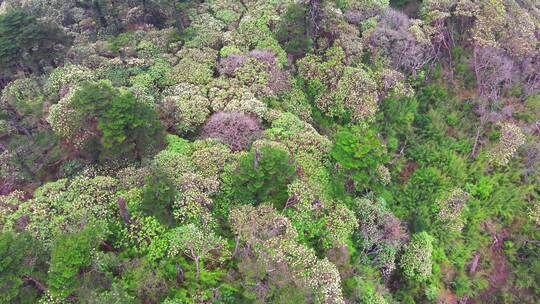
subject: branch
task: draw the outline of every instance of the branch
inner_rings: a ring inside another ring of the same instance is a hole
[[[40,292],[44,292],[47,290],[47,286],[39,280],[29,275],[22,276],[24,280],[29,282],[33,284]]]

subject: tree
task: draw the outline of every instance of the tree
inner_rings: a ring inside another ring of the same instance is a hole
[[[431,276],[432,272],[433,237],[424,231],[423,232],[417,233],[413,235],[411,240],[405,247],[400,263],[403,275],[408,279],[415,281],[422,282],[426,281]]]
[[[266,202],[271,202],[277,206],[283,206],[287,198],[287,185],[293,180],[295,173],[295,169],[287,152],[284,150],[266,145],[262,147],[254,147],[251,152],[241,158],[237,170],[234,174],[231,185],[233,186],[232,197],[242,203],[255,204]]]
[[[379,75],[369,68],[362,65],[346,65],[347,59],[343,48],[334,45],[326,50],[323,55],[314,55],[310,54],[298,61],[299,74],[304,79],[308,95],[314,99],[317,106],[321,112],[330,117],[338,118],[346,122],[352,121],[354,122],[369,121],[376,112],[379,99],[389,90],[402,82],[396,80],[390,81],[389,72],[385,71]],[[379,88],[379,82],[384,83],[383,87]],[[394,75],[399,75],[395,71]]]
[[[258,98],[267,97],[276,97],[290,89],[289,76],[289,72],[281,68],[275,53],[267,49],[256,49],[247,53],[237,54],[232,54],[220,60],[218,68],[221,75],[230,77],[236,82],[247,88]]]
[[[35,191],[31,200],[24,201],[9,219],[9,225],[5,228],[15,229],[17,221],[23,221],[25,230],[37,239],[45,241],[45,245],[49,246],[52,240],[66,233],[74,233],[82,230],[90,223],[102,222],[111,223],[116,220],[117,209],[116,202],[117,180],[111,177],[98,176],[94,178],[89,178],[85,176],[78,176],[71,180],[63,179],[47,183]]]
[[[297,233],[288,218],[281,215],[270,205],[262,205],[255,207],[247,205],[231,210],[230,223],[233,231],[237,237],[237,241],[245,242],[248,252],[252,251],[255,256],[256,262],[261,264],[265,272],[281,271],[283,275],[290,277],[300,286],[310,288],[313,292],[317,303],[344,303],[341,288],[341,279],[337,267],[325,258],[320,260],[313,249],[296,241]],[[249,253],[246,258],[254,258]]]
[[[11,232],[5,232],[0,234],[0,256],[3,260],[0,264],[0,299],[1,303],[13,303],[21,301],[25,298],[30,301],[36,301],[31,297],[37,295],[32,292],[31,287],[24,287],[25,281],[29,282],[36,286],[39,291],[43,292],[45,287],[43,283],[32,275],[38,270],[36,266],[44,266],[44,260],[47,254],[41,250],[41,244],[34,239],[28,234],[18,234]]]
[[[21,70],[36,73],[43,73],[43,63],[56,66],[63,55],[65,51],[65,47],[70,45],[70,39],[61,29],[53,25],[42,22],[20,10],[11,10],[0,16],[0,68],[13,71]],[[59,44],[63,48],[58,48]]]
[[[424,32],[425,30],[416,23],[410,21],[407,15],[387,7],[381,15],[376,27],[373,31],[369,32],[368,45],[373,56],[385,56],[389,58],[393,67],[407,72],[414,73],[427,63],[433,58],[434,53],[429,36]]]
[[[226,255],[226,244],[225,240],[210,231],[206,231],[193,224],[188,224],[174,229],[170,239],[169,256],[174,256],[180,254],[182,254],[194,261],[196,268],[196,278],[199,279],[201,263],[212,258],[216,254],[217,258],[216,260],[221,261]]]
[[[449,232],[461,232],[465,223],[465,217],[463,213],[467,210],[466,204],[469,197],[469,194],[458,188],[456,188],[436,201],[436,205],[438,206],[439,210],[437,217],[439,223],[445,231],[444,232],[445,236]]]
[[[307,34],[308,27],[305,18],[308,8],[305,4],[299,3],[290,3],[284,15],[281,18],[276,30],[276,37],[287,53],[300,57],[310,48],[312,43],[311,39]]]
[[[378,114],[378,128],[385,137],[388,143],[389,150],[396,150],[398,147],[399,141],[404,142],[413,132],[413,123],[418,105],[416,98],[407,97],[403,98],[387,98],[383,100],[380,105],[380,111]]]
[[[513,60],[502,51],[491,47],[483,47],[475,46],[473,54],[473,59],[472,64],[476,76],[478,93],[483,96],[492,100],[498,100],[502,89],[509,88],[512,83],[514,63]]]
[[[303,121],[298,117],[288,112],[285,112],[276,117],[272,122],[270,129],[264,130],[269,139],[280,143],[284,145],[296,156],[300,154],[307,154],[314,158],[321,160],[325,158],[327,153],[331,150],[332,144],[330,140],[326,136],[319,134],[317,130],[310,124]]]
[[[204,89],[201,87],[187,83],[180,83],[168,89],[164,93],[165,96],[160,105],[160,116],[166,123],[166,128],[178,134],[183,134],[193,132],[206,121],[210,113],[209,107],[211,101],[205,96]]]
[[[336,205],[334,208],[330,209],[328,214],[325,219],[325,230],[326,232],[323,236],[323,248],[336,248],[340,246],[345,246],[350,237],[355,229],[358,228],[358,222],[353,212],[343,205]]]
[[[256,139],[260,134],[261,132],[259,123],[255,117],[242,113],[233,113],[217,112],[210,117],[203,127],[201,133],[202,137],[207,138],[213,138],[218,139],[229,145],[229,146],[234,152],[248,148],[252,141]]]
[[[396,267],[396,256],[408,236],[403,224],[386,206],[383,200],[372,200],[364,198],[355,200],[354,205],[354,211],[358,220],[359,228],[356,232],[359,241],[357,244],[359,248],[364,254],[360,254],[360,258],[369,257],[372,264],[381,271],[383,279],[388,279]]]
[[[133,94],[125,90],[114,88],[109,81],[103,81],[85,83],[72,94],[68,94],[58,103],[51,107],[48,120],[54,130],[59,136],[68,141],[77,150],[103,160],[109,158],[128,158],[133,157],[140,160],[146,154],[151,153],[162,140],[162,134],[161,125],[152,106],[137,100]]]
[[[47,282],[52,295],[64,298],[70,295],[77,290],[81,283],[79,274],[82,268],[90,266],[92,261],[92,251],[99,243],[100,234],[97,228],[89,226],[80,232],[71,234],[61,235],[55,240],[51,249],[51,258]]]
[[[46,96],[43,91],[43,84],[40,77],[34,76],[14,80],[1,92],[0,101],[0,112],[6,113],[5,126],[9,135],[3,143],[5,144],[0,150],[12,155],[6,165],[14,167],[8,172],[0,174],[15,183],[35,178],[43,174],[50,165],[61,160],[61,148],[54,133],[50,129],[45,127],[44,114],[47,109]],[[5,157],[2,161],[8,161]]]
[[[501,132],[499,142],[490,152],[490,157],[491,161],[498,165],[503,166],[507,164],[516,153],[518,149],[524,144],[526,140],[522,130],[519,126],[510,122],[500,123],[501,128]]]
[[[163,224],[169,224],[173,223],[172,214],[172,204],[177,194],[178,194],[173,181],[167,176],[165,172],[156,168],[152,168],[146,178],[142,196],[141,206],[141,210],[146,213],[157,218]]]
[[[341,167],[351,174],[352,179],[357,183],[357,189],[362,190],[368,188],[377,181],[372,177],[377,176],[377,166],[387,161],[386,148],[378,137],[376,132],[372,129],[358,126],[353,127],[340,130],[336,135],[334,147],[331,152],[332,157],[338,162]]]

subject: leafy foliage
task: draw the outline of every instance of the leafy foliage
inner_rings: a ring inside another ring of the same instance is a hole
[[[64,52],[56,46],[61,45],[70,46],[70,40],[66,34],[57,26],[40,21],[21,10],[11,10],[0,16],[0,67],[9,70],[15,70],[21,68],[25,68],[36,73],[43,73],[43,68],[42,61],[55,66],[57,60],[61,59]]]
[[[256,147],[250,152],[239,160],[238,168],[233,178],[232,183],[233,188],[232,193],[232,198],[240,202],[250,204],[257,204],[265,202],[271,202],[278,207],[284,205],[287,198],[287,185],[294,177],[295,169],[287,152],[281,149],[268,146],[263,146],[260,148]]]
[[[393,0],[283,1],[237,0],[179,1],[173,0],[116,1],[4,0],[0,6],[0,302],[5,303],[448,303],[538,303],[539,176],[540,17],[535,0]]]
[[[331,153],[332,157],[346,170],[352,172],[352,177],[355,181],[359,190],[367,188],[371,184],[375,182],[373,178],[377,165],[385,162],[387,158],[385,147],[378,137],[375,131],[371,129],[358,126],[355,126],[349,129],[343,129],[336,134],[335,144]]]
[[[63,235],[54,241],[51,251],[51,263],[48,275],[48,282],[52,295],[64,298],[73,293],[81,284],[79,273],[82,268],[90,266],[92,259],[91,252],[97,245],[99,241],[99,235],[95,229],[88,228],[78,233]]]
[[[51,111],[48,119],[56,133],[62,137],[74,141],[78,148],[97,155],[101,158],[111,157],[115,158],[126,157],[140,158],[160,142],[161,127],[152,107],[137,100],[134,95],[128,92],[114,88],[107,80],[82,85],[79,89],[55,106]],[[97,137],[92,129],[98,132]]]

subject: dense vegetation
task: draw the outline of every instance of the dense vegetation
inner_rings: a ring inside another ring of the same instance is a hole
[[[280,1],[236,0],[183,1],[170,0],[3,0],[0,9],[0,303],[369,303],[540,303],[540,7],[536,0],[289,0]]]

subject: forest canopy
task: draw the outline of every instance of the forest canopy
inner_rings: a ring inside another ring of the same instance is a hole
[[[540,303],[540,6],[536,0],[191,0],[0,0],[0,303],[180,304],[233,303],[409,304]]]

